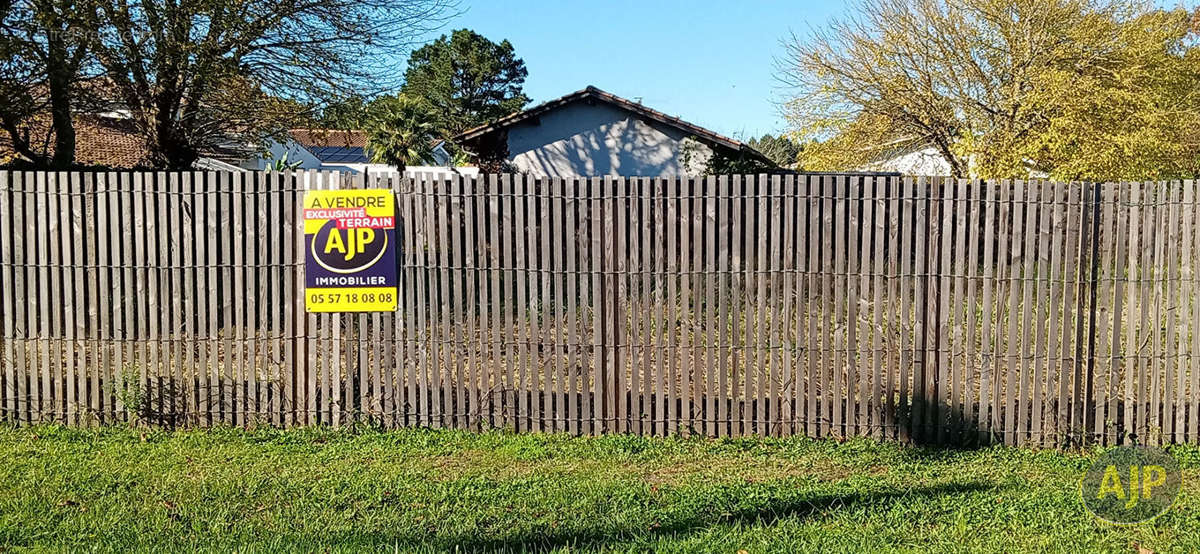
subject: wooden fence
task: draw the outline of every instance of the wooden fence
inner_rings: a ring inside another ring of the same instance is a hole
[[[9,422],[89,424],[133,420],[173,426],[350,424],[658,434],[868,436],[925,443],[1046,445],[1180,442],[1200,439],[1200,233],[1196,233],[1196,182],[1112,183],[988,182],[839,175],[540,179],[506,175],[433,181],[326,173],[0,173],[0,283],[3,335],[0,410]],[[340,187],[391,188],[397,196],[401,308],[393,314],[306,314],[302,308],[303,258],[299,200],[304,190]]]

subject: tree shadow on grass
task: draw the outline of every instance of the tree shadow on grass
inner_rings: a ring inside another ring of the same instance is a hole
[[[630,540],[649,540],[665,536],[684,538],[688,535],[701,532],[715,525],[770,525],[780,520],[805,519],[836,511],[871,505],[890,505],[900,501],[923,503],[940,496],[957,495],[996,488],[995,484],[974,481],[913,488],[839,494],[797,494],[791,497],[769,499],[751,506],[730,507],[727,502],[733,497],[753,492],[736,490],[715,491],[709,506],[698,506],[690,509],[684,514],[666,512],[663,519],[650,526],[604,526],[602,522],[593,527],[582,528],[532,530],[500,537],[483,535],[478,531],[424,536],[377,534],[373,536],[355,536],[353,542],[366,540],[375,543],[436,550],[465,551],[547,551],[564,547],[603,547]]]

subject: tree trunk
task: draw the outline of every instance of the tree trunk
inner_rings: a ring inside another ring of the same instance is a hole
[[[49,164],[56,169],[70,169],[75,163],[76,135],[73,123],[72,98],[71,89],[75,74],[70,62],[67,47],[62,38],[64,30],[52,30],[48,44],[48,84],[50,99],[51,124],[54,135],[54,151]]]

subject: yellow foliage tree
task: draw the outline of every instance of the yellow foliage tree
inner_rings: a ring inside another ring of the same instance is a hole
[[[781,77],[796,93],[788,105],[788,115],[797,133],[809,141],[800,159],[806,169],[844,170],[862,167],[908,143],[930,144],[947,160],[955,177],[1024,177],[1038,172],[1062,179],[1157,179],[1200,175],[1200,147],[1196,125],[1200,122],[1200,11],[1161,10],[1146,2],[1126,0],[864,0],[849,19],[837,21],[804,40],[793,37],[780,64]]]

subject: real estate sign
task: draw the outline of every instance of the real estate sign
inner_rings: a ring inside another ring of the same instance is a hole
[[[305,306],[307,312],[361,312],[394,311],[397,306],[397,282],[394,197],[389,190],[315,190],[306,192],[303,199],[304,232],[306,251]]]

